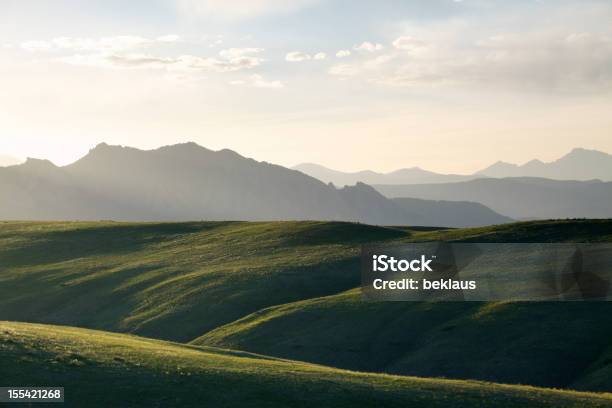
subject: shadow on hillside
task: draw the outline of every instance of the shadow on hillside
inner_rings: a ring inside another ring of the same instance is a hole
[[[322,222],[318,223],[306,224],[306,228],[300,228],[299,224],[294,232],[283,237],[282,243],[286,246],[295,246],[306,245],[310,246],[339,244],[348,245],[356,245],[390,240],[402,238],[409,238],[411,235],[410,231],[405,230],[401,230],[397,228],[376,226],[366,224],[342,222]]]
[[[13,267],[27,267],[43,263],[47,264],[67,261],[84,257],[99,255],[117,255],[137,251],[148,245],[155,244],[170,240],[182,235],[209,231],[226,226],[231,222],[194,222],[188,223],[123,224],[119,223],[100,226],[85,225],[81,228],[65,230],[26,232],[19,235],[26,240],[17,245],[4,249],[0,249],[0,264],[9,264]]]
[[[546,221],[511,224],[504,226],[490,234],[479,234],[473,237],[457,237],[461,241],[468,242],[525,243],[586,242],[610,242],[610,236],[612,236],[612,221],[603,219],[601,220],[576,220]]]

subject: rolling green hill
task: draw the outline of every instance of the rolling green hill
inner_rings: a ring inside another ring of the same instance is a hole
[[[359,285],[359,261],[357,257],[360,244],[407,237],[409,233],[401,230],[346,223],[295,222],[248,223],[244,222],[162,223],[0,223],[0,319],[60,324],[140,334],[145,336],[186,342],[208,331],[266,307],[340,292]]]
[[[262,310],[204,335],[192,343],[228,347],[355,370],[374,371],[410,375],[459,378],[471,378],[499,382],[612,391],[612,376],[608,375],[612,366],[609,349],[612,336],[611,305],[607,303],[491,303],[474,302],[452,303],[368,303],[361,301],[359,290],[351,290],[340,294],[281,305]],[[556,222],[535,222],[470,229],[427,231],[412,234],[410,240],[442,240],[484,242],[565,242],[611,241],[612,225],[609,221],[560,221]]]
[[[345,407],[446,407],[451,406],[474,407],[481,406],[514,407],[597,407],[612,406],[612,395],[584,393],[469,381],[441,380],[361,373],[213,348],[201,348],[119,334],[65,327],[5,322],[0,322],[0,351],[2,355],[0,378],[9,378],[16,384],[36,386],[55,384],[65,386],[67,406],[150,406],[182,406],[232,407],[238,404],[253,407],[305,407],[322,406]]]
[[[431,377],[468,378],[507,383],[519,383],[550,387],[612,390],[612,377],[601,372],[589,380],[586,372],[599,360],[605,369],[612,360],[603,358],[609,347],[612,336],[611,305],[604,303],[486,303],[479,302],[447,303],[420,303],[408,302],[368,303],[361,301],[359,289],[337,295],[302,301],[263,310],[215,330],[195,340],[194,344],[233,348],[349,369]]]
[[[0,222],[0,320],[57,324],[136,334],[159,339],[219,346],[355,370],[547,386],[612,391],[610,340],[612,336],[611,305],[607,303],[396,303],[363,303],[354,289],[360,285],[359,248],[363,243],[427,241],[519,242],[612,241],[612,220],[572,220],[531,222],[459,230],[401,227],[387,228],[348,223],[312,222],[76,223]]]

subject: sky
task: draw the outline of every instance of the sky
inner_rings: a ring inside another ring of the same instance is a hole
[[[384,0],[376,1],[343,0],[104,0],[1,0],[0,5],[0,157],[46,158],[59,165],[71,163],[102,142],[149,149],[190,140],[214,150],[229,148],[245,156],[286,166],[312,162],[345,171],[371,170],[386,171],[415,166],[443,173],[472,173],[498,160],[520,163],[536,158],[549,162],[578,147],[612,151],[612,1],[572,0]]]

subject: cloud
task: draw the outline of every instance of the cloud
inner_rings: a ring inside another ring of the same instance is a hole
[[[342,77],[345,79],[349,77],[353,77],[362,72],[362,67],[357,64],[338,64],[332,66],[328,71],[329,74],[335,76]]]
[[[158,37],[154,39],[149,39],[138,36],[123,35],[106,37],[94,38],[62,37],[57,37],[49,41],[28,41],[21,44],[22,48],[28,51],[35,52],[67,51],[86,52],[112,52],[125,51],[152,46],[158,43],[163,43],[176,42],[181,38],[177,35],[173,34]]]
[[[362,43],[353,47],[354,50],[359,51],[373,52],[382,50],[384,47],[382,44],[378,43],[374,43],[367,41],[366,41]]]
[[[173,0],[172,2],[177,5],[182,14],[188,17],[200,17],[225,20],[241,20],[259,17],[268,15],[289,14],[295,12],[319,2],[320,0],[230,0]]]
[[[262,48],[229,48],[231,49],[226,49],[219,52],[220,60],[215,58],[207,58],[206,60],[211,61],[215,67],[222,71],[233,71],[243,69],[249,69],[260,65],[265,60],[257,55],[265,50]]]
[[[342,58],[347,57],[351,55],[351,52],[352,51],[344,49],[346,50],[340,50],[336,53],[336,57],[338,58]]]
[[[312,58],[309,54],[303,52],[295,51],[296,52],[291,52],[287,53],[285,59],[290,62],[299,62],[309,60]]]
[[[341,64],[331,67],[328,73],[341,79],[357,78],[361,81],[399,87],[436,86],[476,86],[493,89],[527,90],[545,92],[600,92],[605,89],[612,90],[612,34],[608,32],[594,32],[588,31],[570,32],[563,26],[546,29],[539,27],[530,31],[493,33],[479,38],[469,25],[458,25],[448,32],[437,32],[433,29],[423,30],[417,35],[406,35],[398,37],[392,42],[393,48],[375,58],[368,58],[366,54],[359,55],[348,64]]]
[[[265,60],[255,55],[263,52],[262,48],[233,48],[220,51],[219,57],[202,57],[191,55],[183,55],[176,57],[163,57],[141,54],[129,54],[125,55],[113,54],[95,54],[77,55],[61,58],[63,62],[75,65],[80,65],[119,69],[123,68],[142,69],[163,69],[177,71],[193,71],[232,72],[258,67]]]
[[[27,51],[32,52],[48,52],[53,50],[53,46],[50,42],[44,41],[38,41],[34,40],[32,41],[28,41],[21,44],[21,48]]]
[[[181,36],[174,34],[168,34],[151,39],[138,36],[118,36],[95,38],[58,37],[48,41],[31,41],[20,44],[22,48],[31,52],[53,52],[65,54],[55,60],[73,65],[77,65],[106,68],[155,69],[194,71],[231,72],[254,68],[260,65],[264,60],[261,56],[264,48],[233,48],[223,49],[215,57],[202,57],[188,54],[177,56],[161,56],[143,52],[145,49],[149,51],[157,45],[165,45],[175,43],[181,40]],[[215,37],[220,41],[220,36]],[[72,55],[64,55],[71,52]]]
[[[178,35],[174,34],[170,34],[168,35],[160,36],[156,38],[156,41],[161,42],[165,42],[169,43],[176,42],[181,40],[181,37]]]
[[[276,89],[284,87],[284,84],[280,81],[276,80],[272,81],[268,81],[264,80],[262,76],[258,74],[252,74],[247,79],[239,80],[235,80],[230,82],[231,85],[244,86],[252,87],[257,88],[271,88]]]
[[[423,51],[427,48],[427,44],[424,42],[411,36],[400,36],[392,43],[393,47],[399,50],[411,52],[416,53]]]
[[[58,60],[65,63],[73,65],[87,66],[103,68],[114,68],[118,69],[127,68],[136,68],[157,69],[169,67],[172,65],[178,64],[182,57],[176,58],[164,58],[141,54],[120,55],[108,54],[78,54],[59,58]]]
[[[314,60],[324,60],[327,58],[327,54],[324,52],[319,52],[313,55],[308,54],[303,52],[295,51],[297,52],[290,52],[285,55],[285,60],[291,62],[300,62],[309,60],[313,59]]]

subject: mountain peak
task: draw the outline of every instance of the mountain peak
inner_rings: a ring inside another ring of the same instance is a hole
[[[544,162],[538,159],[533,159],[521,166],[524,170],[530,170],[534,171],[546,165]]]
[[[538,159],[533,159],[528,162],[524,164],[527,165],[535,165],[544,164],[544,162]]]
[[[45,159],[27,158],[25,162],[18,166],[19,168],[30,171],[50,171],[58,168],[50,161]]]
[[[552,162],[543,162],[540,160],[534,159],[520,166],[499,161],[476,174],[499,178],[512,177],[533,177],[546,178],[560,180],[591,180],[595,179],[606,180],[611,180],[612,174],[612,155],[597,150],[593,150],[582,148],[575,148],[562,157]]]
[[[209,151],[210,150],[192,141],[187,142],[177,143],[175,144],[163,146],[156,150],[194,150],[192,151],[199,150],[205,150]]]
[[[612,157],[608,154],[597,150],[590,149],[580,148],[574,148],[567,154],[558,160],[562,160],[568,158],[590,158],[595,157],[608,158]]]
[[[502,161],[498,161],[480,171],[474,174],[479,175],[483,175],[491,177],[503,177],[503,174],[514,171],[519,167],[515,164],[510,163]]]
[[[138,152],[175,150],[182,151],[211,151],[203,147],[194,142],[186,142],[163,146],[156,149],[150,150],[144,150],[133,147],[131,147],[120,145],[112,145],[105,142],[101,142],[88,152],[91,154],[94,153],[101,153],[123,151],[140,151]]]
[[[29,166],[37,166],[52,167],[56,167],[50,160],[44,159],[40,159],[28,157],[24,163],[22,164]]]
[[[102,153],[107,153],[116,151],[120,151],[128,149],[132,149],[127,147],[119,145],[111,145],[107,143],[103,142],[98,144],[94,147],[95,148],[90,149],[88,155],[94,155]]]
[[[500,160],[497,160],[492,166],[500,167],[501,166],[506,166],[515,167],[518,165],[511,163]]]

